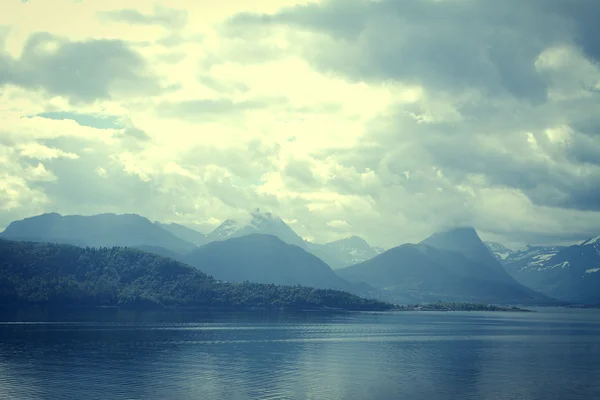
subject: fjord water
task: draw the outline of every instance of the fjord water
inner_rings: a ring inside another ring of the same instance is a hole
[[[60,312],[23,310],[0,314],[0,399],[17,399],[313,399],[591,399],[600,397],[600,310],[541,309],[534,313],[428,312],[327,314],[323,313],[266,314],[254,313],[201,314],[183,312],[139,313],[110,310],[87,312]]]

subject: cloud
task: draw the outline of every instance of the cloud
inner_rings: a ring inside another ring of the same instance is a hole
[[[124,9],[107,11],[100,14],[100,17],[109,20],[135,25],[157,25],[169,29],[177,29],[184,28],[188,21],[188,16],[186,10],[180,10],[172,9],[159,5],[155,5],[152,14],[145,14],[135,9]]]
[[[228,99],[192,99],[194,100],[171,101],[162,102],[157,107],[157,114],[162,117],[167,118],[181,118],[194,121],[200,121],[227,114],[238,113],[272,106],[271,102],[259,100],[253,100],[235,101]]]
[[[42,160],[48,160],[58,158],[63,158],[76,159],[80,157],[77,154],[65,152],[59,149],[51,148],[47,147],[42,144],[36,142],[20,145],[20,155],[28,158]]]
[[[288,8],[274,15],[259,15],[245,14],[232,18],[229,25],[231,29],[288,26],[305,32],[305,40],[295,43],[295,49],[323,72],[341,73],[351,80],[374,82],[388,80],[397,80],[425,85],[436,90],[460,91],[466,88],[475,88],[487,96],[515,96],[531,102],[543,102],[546,96],[547,80],[534,69],[534,61],[543,49],[563,39],[569,21],[560,20],[524,3],[480,1],[446,1],[412,0],[399,2],[387,0],[375,2],[334,0],[322,3]]]
[[[591,231],[598,222],[600,175],[596,156],[600,143],[600,128],[594,111],[600,104],[596,89],[600,83],[600,71],[595,53],[597,24],[592,24],[590,15],[598,15],[600,8],[596,2],[534,1],[530,2],[452,1],[341,1],[334,0],[283,9],[273,14],[239,14],[229,19],[225,26],[227,34],[258,38],[285,31],[288,52],[304,59],[321,72],[353,82],[366,82],[370,85],[414,85],[420,89],[414,101],[397,105],[393,111],[370,120],[364,136],[352,147],[333,146],[312,151],[313,164],[329,170],[325,184],[313,182],[313,189],[324,188],[349,196],[355,195],[374,200],[373,208],[398,226],[413,221],[412,231],[421,230],[421,235],[444,226],[474,224],[490,231],[520,231],[519,225],[534,213],[539,221],[529,221],[527,230],[538,234],[549,228],[558,236],[572,235],[576,229]],[[500,216],[499,211],[489,208],[496,196],[514,204],[516,215],[508,219],[511,228],[497,228],[502,223],[489,220],[484,215]],[[578,218],[578,225],[562,230],[551,222],[586,215],[595,211],[589,224]],[[304,171],[302,176],[311,177],[311,171]],[[285,175],[294,175],[289,167]]]
[[[11,84],[34,90],[41,89],[51,96],[63,96],[74,102],[91,102],[102,99],[109,99],[116,95],[147,95],[160,93],[162,89],[156,78],[150,72],[143,58],[128,47],[125,41],[94,39],[83,41],[72,41],[47,33],[37,33],[30,36],[23,47],[20,57],[16,58],[0,53],[0,86]]]
[[[270,2],[249,6],[225,2],[210,9],[175,0],[169,5],[187,12],[133,2],[124,11],[107,2],[77,4],[64,0],[60,18],[43,2],[13,6],[0,22],[8,25],[0,34],[0,225],[44,210],[68,213],[135,212],[153,219],[190,224],[215,223],[259,207],[294,222],[293,228],[304,237],[323,242],[355,234],[383,247],[418,241],[437,230],[458,225],[474,225],[483,236],[511,244],[569,242],[598,234],[600,227],[600,96],[598,5],[596,0],[508,0],[390,1],[343,0]],[[49,15],[41,22],[31,25],[23,12]],[[62,24],[65,14],[74,22]]]
[[[119,122],[118,118],[114,116],[98,116],[68,112],[62,112],[58,111],[56,112],[42,112],[35,115],[39,117],[57,120],[64,120],[68,119],[73,120],[82,126],[86,126],[101,129],[119,129],[123,126]]]

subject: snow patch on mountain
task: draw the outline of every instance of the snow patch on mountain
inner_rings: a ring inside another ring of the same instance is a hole
[[[380,254],[384,253],[386,250],[386,249],[379,247],[373,247],[374,252],[379,255]]]
[[[220,240],[224,240],[230,238],[243,227],[239,222],[233,220],[227,219],[212,232],[208,236],[210,239],[210,241]]]
[[[526,271],[526,270],[539,271],[547,269],[547,263],[563,249],[563,247],[557,246],[532,246],[528,245],[524,249],[516,251],[509,255],[504,261],[505,265],[511,264],[515,265],[519,265],[519,270]]]
[[[512,254],[515,252],[500,243],[496,242],[483,242],[486,246],[498,260],[502,261],[506,259]]]
[[[582,246],[591,245],[595,244],[600,242],[600,235],[593,238],[587,240],[581,243]]]
[[[559,268],[563,269],[569,267],[570,265],[569,261],[564,261],[564,262],[552,265],[546,266],[541,266],[536,270],[541,271],[552,269]]]

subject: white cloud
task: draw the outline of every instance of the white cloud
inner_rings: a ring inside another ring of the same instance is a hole
[[[556,2],[498,2],[487,8],[476,2],[305,1],[297,0],[207,3],[178,0],[167,2],[127,1],[78,2],[60,0],[13,3],[4,7],[0,23],[9,27],[3,50],[0,46],[0,194],[1,224],[47,210],[68,213],[137,212],[153,219],[208,226],[258,207],[278,214],[305,238],[326,241],[357,233],[374,244],[387,247],[408,241],[418,241],[435,230],[454,224],[471,224],[490,237],[510,242],[575,240],[596,234],[600,223],[600,121],[598,117],[600,78],[593,26],[587,26],[574,5],[559,16],[552,14]],[[76,114],[91,121],[115,122],[115,126],[85,126],[73,119],[43,118],[50,113]],[[83,62],[96,54],[104,54],[101,64]]]
[[[48,147],[36,142],[24,144],[19,146],[20,150],[20,155],[29,158],[37,159],[41,160],[52,159],[62,157],[72,159],[76,159],[80,157],[76,154],[62,151],[63,150]]]

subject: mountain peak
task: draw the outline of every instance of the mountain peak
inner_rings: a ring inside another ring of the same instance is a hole
[[[459,235],[463,237],[477,240],[481,241],[477,232],[476,229],[470,226],[460,226],[462,227],[458,227],[439,232],[439,234],[446,234]]]
[[[477,262],[490,269],[493,277],[504,280],[510,279],[510,278],[500,263],[488,248],[482,241],[474,228],[470,227],[461,227],[434,234],[420,243],[439,249],[452,251],[463,255],[472,260]]]
[[[358,236],[354,235],[348,237],[329,243],[329,245],[334,244],[345,244],[357,246],[365,246],[370,247],[368,243],[362,238]]]
[[[279,217],[269,212],[262,212],[258,209],[254,210],[256,211],[250,213],[251,217],[250,225],[260,229],[262,227],[268,225],[277,225],[284,224],[283,220]]]
[[[460,244],[462,246],[466,245],[473,246],[485,246],[474,228],[470,227],[458,227],[437,233],[435,233],[420,243],[427,244],[433,247],[445,248],[448,246],[455,247]]]

